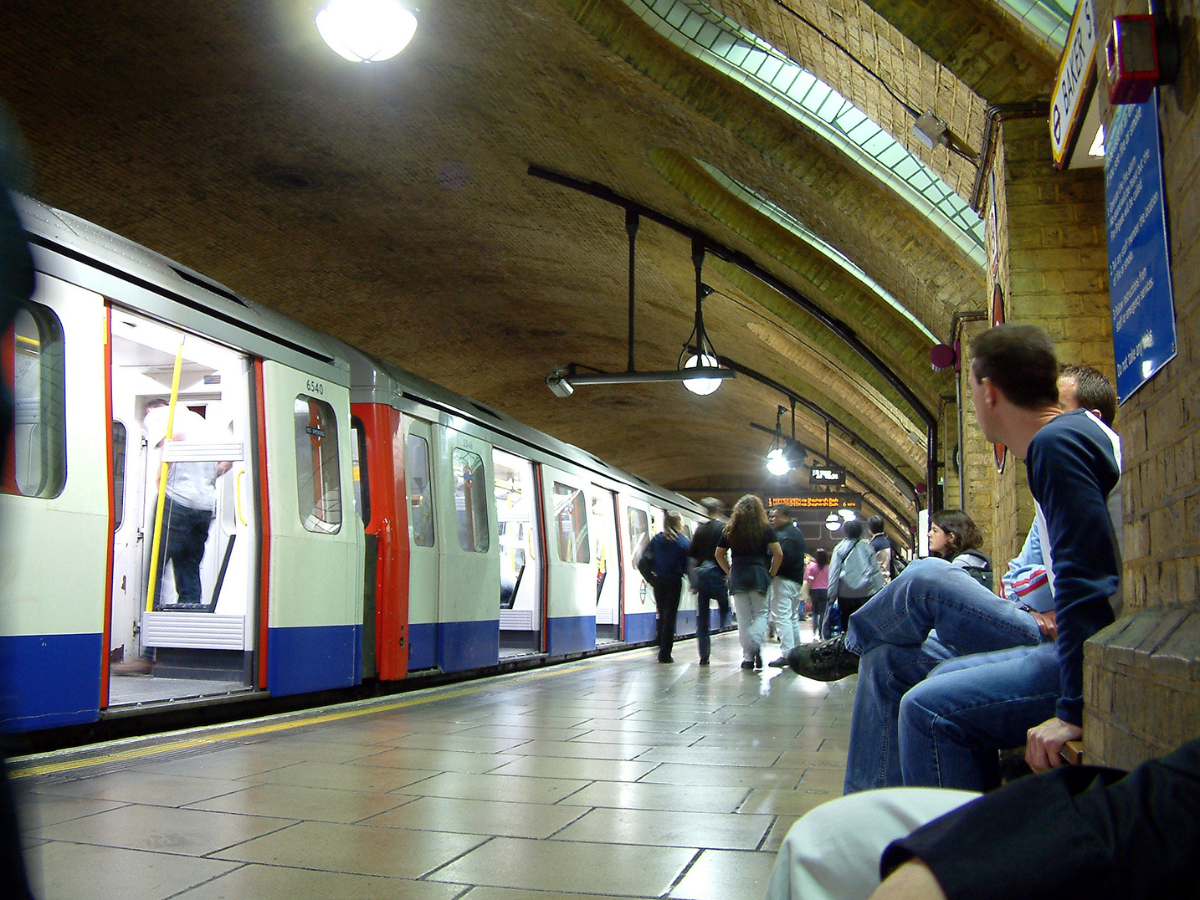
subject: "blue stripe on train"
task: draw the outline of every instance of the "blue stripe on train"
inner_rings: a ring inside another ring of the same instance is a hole
[[[361,672],[361,626],[357,625],[268,628],[268,689],[274,697],[351,686]]]
[[[499,619],[460,622],[440,623],[436,626],[438,664],[443,672],[463,671],[497,665],[499,658]]]
[[[655,641],[657,637],[656,613],[653,611],[642,613],[625,613],[625,642],[629,644]]]
[[[98,719],[103,635],[96,633],[58,635],[28,635],[0,637],[0,683],[3,687],[3,702],[0,708],[0,725],[4,730],[27,731],[93,722]]]
[[[596,646],[596,621],[594,616],[550,617],[547,626],[547,653],[551,656],[559,656],[593,650]]]
[[[436,625],[432,623],[410,623],[408,628],[409,640],[409,658],[408,667],[410,671],[435,668],[436,664]]]

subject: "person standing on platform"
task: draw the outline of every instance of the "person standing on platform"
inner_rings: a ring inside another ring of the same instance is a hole
[[[682,580],[686,572],[689,541],[682,533],[683,526],[681,513],[673,510],[665,513],[663,531],[655,535],[645,551],[652,555],[654,575],[652,583],[658,616],[658,662],[663,663],[673,663],[672,652],[676,629],[676,624],[682,589]]]
[[[770,602],[775,614],[777,628],[780,640],[780,656],[769,664],[777,668],[787,666],[787,655],[799,642],[800,597],[805,571],[806,544],[803,534],[792,519],[790,511],[786,506],[777,505],[771,508],[768,519],[783,553],[783,561],[771,583],[770,592]]]
[[[700,502],[712,518],[698,527],[692,539],[688,555],[689,580],[697,596],[697,647],[699,654],[699,665],[709,666],[710,650],[710,601],[715,600],[718,606],[720,626],[724,627],[729,621],[729,600],[726,575],[716,563],[715,552],[725,525],[725,508],[722,502],[709,496]]]
[[[843,630],[847,627],[849,617],[883,587],[883,579],[870,544],[862,540],[863,529],[861,520],[852,519],[844,525],[844,539],[835,547],[829,569],[828,590],[829,605],[837,603]]]
[[[871,536],[870,542],[885,585],[890,582],[892,575],[892,548],[889,540],[884,532],[884,522],[882,516],[876,515],[868,518],[868,530]]]
[[[827,594],[830,553],[822,547],[815,551],[813,561],[808,564],[804,578],[809,587],[809,591],[814,635],[818,638],[825,638],[829,636],[826,628],[828,599]]]
[[[755,495],[744,495],[737,503],[718,544],[716,559],[719,565],[729,576],[729,590],[737,615],[738,632],[743,654],[741,668],[747,670],[762,669],[761,647],[766,633],[766,599],[772,579],[777,573],[783,559],[782,549],[770,527],[762,502]]]

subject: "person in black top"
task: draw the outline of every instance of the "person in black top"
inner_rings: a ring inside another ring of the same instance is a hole
[[[651,585],[654,593],[658,619],[658,662],[663,663],[673,663],[672,652],[682,589],[682,580],[686,572],[689,541],[683,534],[682,515],[673,510],[665,513],[663,531],[655,535],[649,543],[648,548],[653,560],[653,578]]]
[[[783,560],[782,550],[771,529],[762,503],[756,495],[744,495],[738,502],[718,544],[716,559],[721,568],[729,575],[729,589],[737,614],[739,636],[743,653],[742,668],[746,670],[762,668],[761,646],[765,637],[767,612],[766,597],[772,580]]]
[[[780,656],[769,664],[773,667],[787,667],[787,655],[799,642],[800,595],[805,573],[806,542],[802,533],[792,519],[790,511],[786,506],[775,505],[770,509],[768,519],[783,552],[783,561],[771,583],[770,594],[770,606],[774,613],[780,641]]]
[[[692,538],[688,556],[689,580],[693,590],[697,595],[697,647],[699,654],[699,665],[709,666],[710,646],[710,601],[715,600],[718,606],[720,627],[728,625],[730,618],[729,596],[725,574],[717,564],[715,557],[717,545],[725,526],[725,507],[721,501],[712,497],[702,499],[701,503],[712,518],[698,527]]]

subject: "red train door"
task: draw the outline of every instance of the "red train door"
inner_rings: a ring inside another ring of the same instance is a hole
[[[365,483],[369,492],[369,516],[364,527],[365,533],[374,538],[375,552],[374,605],[375,667],[380,680],[399,680],[407,676],[409,658],[408,621],[409,546],[404,464],[404,439],[400,412],[383,404],[358,403],[351,406],[352,414],[361,424],[365,438],[365,459],[359,462],[366,467]],[[364,629],[369,635],[371,623],[364,622]]]

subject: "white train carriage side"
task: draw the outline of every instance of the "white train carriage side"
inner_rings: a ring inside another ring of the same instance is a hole
[[[4,668],[3,728],[39,732],[139,711],[351,687],[370,677],[392,682],[416,674],[487,669],[515,656],[569,657],[611,642],[640,643],[655,638],[653,598],[631,561],[640,538],[660,528],[664,506],[680,507],[698,522],[699,507],[483,407],[357,352],[236,295],[216,282],[67,213],[21,198],[18,208],[31,239],[38,276],[36,295],[0,345],[3,372],[14,388],[17,414],[0,501],[0,660]],[[694,629],[694,604],[681,613],[680,633]]]

